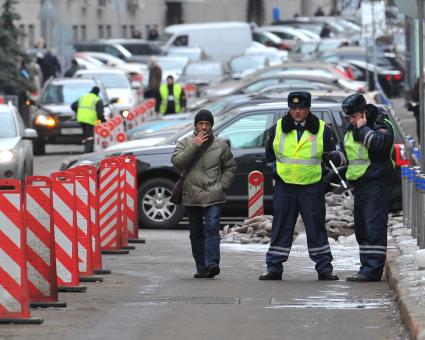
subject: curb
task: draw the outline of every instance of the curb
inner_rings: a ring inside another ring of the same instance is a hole
[[[400,252],[395,248],[392,249],[388,249],[385,270],[387,280],[391,288],[394,292],[396,296],[396,300],[399,306],[402,318],[408,329],[410,331],[411,339],[416,340],[425,340],[425,308],[418,305],[418,302],[409,293],[409,286],[400,279],[400,265],[395,260],[400,256]]]

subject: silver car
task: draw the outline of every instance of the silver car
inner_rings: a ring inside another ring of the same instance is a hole
[[[37,138],[37,132],[33,129],[26,129],[20,115],[15,107],[11,105],[0,104],[0,178],[9,178],[24,179],[24,177],[33,174],[33,153],[32,140]]]

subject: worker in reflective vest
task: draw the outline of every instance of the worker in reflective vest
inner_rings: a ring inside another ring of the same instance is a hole
[[[310,112],[311,100],[311,93],[303,91],[297,91],[289,93],[288,98],[289,113],[277,121],[276,125],[269,130],[266,146],[266,159],[274,169],[275,186],[274,190],[272,235],[269,249],[266,255],[267,271],[258,278],[262,280],[282,280],[283,262],[287,261],[292,244],[294,228],[299,214],[301,214],[305,226],[309,256],[315,262],[319,280],[338,280],[338,276],[334,274],[331,262],[333,260],[325,226],[325,186],[322,182],[322,177],[324,173],[323,158],[330,155],[337,148],[331,130],[325,123]],[[332,154],[335,162],[339,164],[340,158],[339,154]]]
[[[160,94],[161,100],[160,109],[160,113],[165,114],[178,113],[182,111],[182,109],[186,109],[186,98],[184,90],[180,84],[175,84],[173,76],[169,75],[167,78],[167,83],[160,86]]]
[[[102,101],[99,96],[100,88],[96,86],[94,86],[89,93],[82,96],[76,101],[72,103],[71,107],[77,114],[77,122],[82,126],[83,130],[83,134],[84,152],[92,152],[94,145],[94,125],[95,127],[100,119],[101,123],[106,121],[104,117],[104,106]]]
[[[361,265],[358,273],[347,278],[348,281],[377,281],[381,280],[386,257],[388,212],[390,207],[391,187],[394,165],[392,158],[392,153],[394,142],[394,128],[386,115],[380,112],[376,106],[366,103],[364,96],[360,94],[352,94],[343,101],[342,107],[350,122],[345,134],[343,152],[348,162],[346,177],[354,189],[354,211],[355,233],[359,248]]]

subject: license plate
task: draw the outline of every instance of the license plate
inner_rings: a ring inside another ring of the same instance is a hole
[[[59,131],[61,131],[61,134],[66,135],[82,135],[83,133],[83,129],[81,128],[63,128]]]

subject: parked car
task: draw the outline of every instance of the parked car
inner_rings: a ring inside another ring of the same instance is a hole
[[[321,37],[317,34],[313,33],[306,33],[304,30],[295,28],[294,27],[284,26],[270,25],[272,26],[262,26],[257,30],[270,32],[276,35],[282,39],[282,43],[287,47],[286,49],[290,50],[294,48],[297,44],[301,44],[306,42],[315,41],[319,41]]]
[[[106,92],[109,98],[118,98],[115,108],[121,113],[125,111],[131,111],[140,102],[141,98],[138,96],[137,91],[130,83],[130,75],[123,71],[116,69],[107,69],[88,70],[79,70],[75,73],[74,78],[95,79],[102,83],[106,90]]]
[[[76,120],[76,114],[69,106],[81,96],[90,92],[93,86],[97,86],[101,89],[99,94],[105,106],[105,116],[111,116],[116,111],[112,102],[115,100],[110,100],[102,84],[94,79],[56,78],[52,78],[45,84],[37,101],[33,103],[31,115],[32,125],[38,134],[38,138],[34,142],[34,154],[41,155],[45,153],[45,144],[80,144],[83,138],[83,131],[80,125]]]
[[[258,29],[256,29],[252,32],[253,40],[263,45],[268,47],[272,47],[276,48],[280,50],[288,50],[292,48],[287,44],[277,35],[273,33],[266,30]]]
[[[264,146],[266,138],[266,131],[282,116],[287,113],[287,105],[285,101],[266,104],[255,104],[235,109],[230,112],[215,119],[214,132],[216,136],[228,139],[238,166],[237,173],[230,189],[226,192],[228,203],[224,206],[223,214],[229,216],[246,216],[248,199],[247,176],[252,170],[259,170],[264,174],[265,210],[266,215],[272,213],[272,197],[273,189],[272,170],[267,163],[264,152]],[[166,228],[176,225],[181,219],[184,214],[184,207],[168,204],[172,189],[180,174],[178,170],[171,164],[170,159],[177,141],[193,133],[193,125],[184,130],[179,132],[158,145],[153,147],[133,147],[116,152],[106,151],[83,155],[67,163],[64,167],[68,168],[84,163],[90,163],[95,164],[109,155],[131,153],[135,155],[138,161],[139,195],[139,215],[141,226],[156,228]],[[312,101],[311,112],[323,120],[333,130],[337,143],[342,143],[344,130],[348,122],[346,115],[342,111],[340,102],[323,98]],[[384,107],[396,128],[396,137],[395,158],[398,169],[395,174],[392,202],[399,207],[401,198],[399,165],[408,163],[405,139],[391,111]]]
[[[147,62],[150,56],[155,55],[163,55],[164,53],[159,44],[153,41],[148,41],[140,39],[99,39],[99,40],[80,42],[74,43],[74,48],[76,52],[100,52],[107,53],[126,61],[143,62]]]
[[[24,179],[25,176],[29,176],[33,174],[33,151],[32,140],[37,139],[37,132],[33,129],[27,129],[16,107],[10,104],[0,104],[0,178],[7,178]]]
[[[257,70],[269,66],[269,60],[265,55],[251,54],[246,55],[236,56],[230,59],[229,64],[230,71],[233,79],[238,79],[243,78],[248,75],[253,73]]]
[[[185,67],[189,62],[189,58],[185,57],[162,56],[156,58],[158,64],[162,70],[162,81],[165,82],[168,75],[173,76],[174,80],[177,82],[181,76]]]
[[[173,47],[175,46],[168,48],[166,52],[167,56],[174,57],[185,57],[189,59],[191,61],[199,61],[208,59],[206,54],[201,48],[197,47]]]

